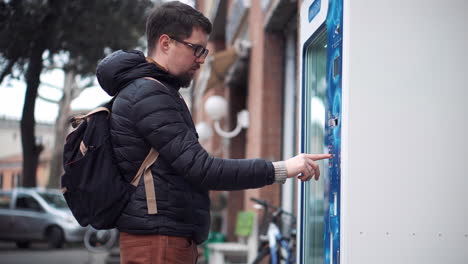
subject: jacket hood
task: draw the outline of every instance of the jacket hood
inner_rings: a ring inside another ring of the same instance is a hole
[[[119,91],[127,86],[133,80],[145,77],[151,77],[168,84],[172,87],[178,90],[180,86],[177,78],[158,67],[153,63],[148,62],[142,52],[137,50],[127,51],[119,50],[109,55],[98,64],[96,76],[100,85],[105,92],[111,96],[116,95]]]

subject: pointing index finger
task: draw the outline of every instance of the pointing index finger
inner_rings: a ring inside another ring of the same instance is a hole
[[[331,154],[306,154],[308,158],[309,158],[315,161],[318,160],[328,159],[332,158],[333,155]]]

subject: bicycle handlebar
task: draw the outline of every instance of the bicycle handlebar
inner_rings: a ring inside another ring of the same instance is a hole
[[[267,202],[266,201],[251,197],[250,200],[255,202],[265,207],[269,207],[277,209],[275,207]]]

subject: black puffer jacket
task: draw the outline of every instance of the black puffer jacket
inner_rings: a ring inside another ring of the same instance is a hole
[[[249,160],[230,160],[211,157],[199,144],[196,131],[188,109],[178,92],[179,86],[176,78],[151,63],[146,62],[144,55],[138,51],[117,51],[104,59],[98,66],[97,77],[103,89],[110,95],[118,94],[112,107],[111,132],[115,157],[120,171],[127,181],[131,181],[152,146],[161,154],[151,169],[154,178],[158,215],[148,215],[143,180],[143,176],[117,224],[120,231],[136,234],[161,234],[175,236],[190,237],[199,244],[207,238],[210,222],[210,203],[208,190],[235,190],[261,187],[274,182],[274,168],[272,163],[261,159]],[[152,77],[164,83],[167,88],[156,82],[141,77]]]

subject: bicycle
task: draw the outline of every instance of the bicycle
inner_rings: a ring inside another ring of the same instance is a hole
[[[253,264],[260,263],[265,257],[270,256],[270,264],[276,264],[282,263],[289,264],[296,264],[296,230],[295,226],[296,222],[296,217],[291,213],[284,211],[283,209],[270,204],[266,201],[254,198],[249,198],[259,205],[264,211],[261,227],[262,227],[259,237],[260,244],[258,250],[258,254],[252,263]],[[286,234],[281,231],[282,217],[287,215],[290,219],[288,233]],[[269,213],[270,209],[274,210],[271,214]]]

